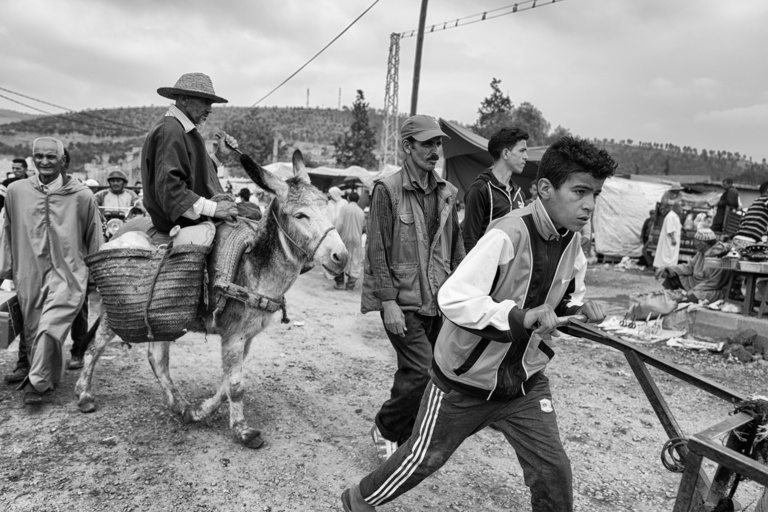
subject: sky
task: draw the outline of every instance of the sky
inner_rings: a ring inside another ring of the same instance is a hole
[[[514,4],[509,0],[429,0],[420,79],[417,112],[469,124],[476,122],[480,102],[491,93],[490,82],[496,77],[514,104],[532,102],[554,128],[559,125],[582,137],[667,143],[701,149],[737,152],[759,162],[768,157],[768,0],[540,0],[535,8],[447,30],[429,31],[431,25],[463,18]],[[251,106],[298,69],[362,13],[375,0],[162,0],[1,0],[0,13],[0,87],[74,110],[169,104],[155,90],[172,86],[183,72],[204,72],[212,78],[216,93],[236,106]],[[410,32],[418,27],[420,0],[379,0],[371,10],[307,67],[258,106],[303,106],[331,108],[352,104],[359,88],[372,108],[383,109],[390,34]],[[400,39],[399,111],[410,111],[416,44],[415,36]],[[55,114],[63,111],[1,90],[1,94]],[[38,112],[0,97],[0,108],[32,113]]]

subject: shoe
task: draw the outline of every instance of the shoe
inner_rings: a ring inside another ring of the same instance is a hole
[[[67,368],[71,370],[75,370],[83,368],[84,364],[83,357],[80,357],[72,356],[69,362],[68,363]]]
[[[53,388],[49,388],[48,390],[41,392],[37,391],[31,384],[27,384],[25,388],[24,399],[24,405],[41,405],[43,397],[49,394],[53,391]]]
[[[345,283],[336,283],[335,282],[334,289],[339,290],[344,290],[345,285],[343,284]]]
[[[345,512],[352,512],[351,504],[350,499],[350,490],[349,488],[342,492],[341,498],[342,504]]]
[[[5,375],[4,378],[5,383],[10,384],[17,383],[23,381],[27,376],[29,372],[29,368],[16,367],[13,372]]]
[[[376,451],[377,458],[383,463],[397,450],[398,446],[396,442],[390,441],[383,437],[375,423],[371,430],[371,434]]]

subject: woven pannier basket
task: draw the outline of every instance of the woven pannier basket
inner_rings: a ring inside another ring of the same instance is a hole
[[[108,317],[108,325],[123,341],[133,343],[156,341],[172,341],[184,335],[188,327],[195,319],[203,285],[206,259],[211,247],[201,245],[187,244],[165,249],[150,250],[138,249],[111,249],[99,251],[86,257],[85,261],[90,269],[92,278],[101,293]]]

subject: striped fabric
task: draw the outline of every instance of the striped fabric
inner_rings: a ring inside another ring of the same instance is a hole
[[[400,465],[379,488],[366,498],[366,502],[375,507],[383,504],[394,496],[399,488],[413,475],[426,456],[440,409],[441,403],[445,393],[436,386],[431,385],[427,411],[426,415],[418,433],[418,438],[414,444],[412,452],[405,458]]]
[[[755,200],[749,207],[741,221],[737,235],[747,237],[757,242],[761,241],[763,236],[768,235],[768,195],[762,195]]]

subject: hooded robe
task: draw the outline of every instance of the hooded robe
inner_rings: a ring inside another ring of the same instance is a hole
[[[57,190],[47,193],[36,178],[19,180],[8,187],[3,215],[2,237],[0,241],[0,278],[14,280],[24,322],[24,331],[30,355],[31,365],[28,380],[38,391],[46,391],[59,382],[63,367],[62,347],[76,315],[85,300],[88,275],[88,270],[83,258],[88,254],[97,251],[103,240],[100,215],[93,195],[89,188],[75,180],[63,176],[64,184]]]
[[[653,266],[657,268],[668,267],[674,266],[678,264],[682,227],[680,218],[676,212],[672,210],[665,216],[659,236],[656,252],[654,257]],[[675,243],[672,243],[673,239]]]

